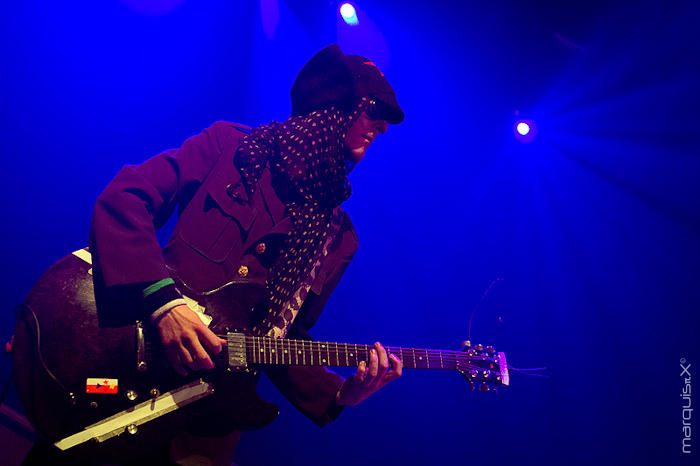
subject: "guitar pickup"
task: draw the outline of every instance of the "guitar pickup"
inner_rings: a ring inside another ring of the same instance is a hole
[[[231,371],[244,371],[247,367],[246,340],[246,334],[235,332],[227,332],[227,339],[228,361],[228,369]]]

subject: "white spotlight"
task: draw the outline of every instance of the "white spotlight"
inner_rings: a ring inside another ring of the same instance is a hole
[[[345,22],[349,25],[356,25],[359,23],[354,6],[350,3],[343,3],[340,7],[340,13]]]

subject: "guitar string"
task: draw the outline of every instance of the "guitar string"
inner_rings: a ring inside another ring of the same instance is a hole
[[[451,364],[447,367],[438,367],[438,364],[431,367],[428,365],[420,367],[415,360],[413,366],[404,367],[408,369],[446,369],[450,370],[455,369],[466,369],[480,371],[497,374],[500,373],[493,368],[487,368],[469,363],[464,361],[452,360],[448,363],[455,363],[453,368]],[[262,360],[254,360],[260,358],[251,357],[252,363],[265,365],[268,364],[279,364],[279,357],[268,352],[267,357],[263,357]],[[324,364],[302,364],[300,365],[315,366],[348,367],[354,367],[356,364],[341,365],[343,364],[332,364],[330,357],[328,363]],[[211,358],[214,360],[219,361],[223,360],[228,361],[227,355],[219,353]],[[154,348],[152,352],[147,350],[146,355],[152,357],[155,353],[162,354]],[[292,359],[296,359],[298,363],[298,357],[290,354],[286,357],[292,364]],[[251,352],[250,356],[257,356],[260,354]],[[282,363],[284,366],[284,360],[285,356],[282,356]],[[340,357],[335,361],[340,363]]]
[[[500,371],[488,369],[480,366],[467,363],[455,364],[455,367],[440,367],[439,369],[453,370],[467,370],[476,372],[477,377],[475,380],[481,381],[488,380],[492,376],[496,376],[500,375]],[[279,359],[269,354],[270,358],[270,361],[253,361],[254,364],[266,365],[269,364],[279,364]],[[211,358],[216,362],[228,362],[227,355],[219,353]],[[354,364],[348,366],[328,364],[320,364],[302,364],[302,366],[320,366],[343,367],[354,367]],[[403,367],[407,369],[438,369],[438,366],[431,367],[429,366],[421,367],[415,366],[413,367]],[[288,358],[290,363],[292,358],[291,353]],[[147,351],[151,356],[153,355],[153,351]],[[258,353],[252,353],[251,356],[255,356]],[[284,356],[283,358],[282,365],[284,365]],[[277,359],[274,363],[272,358]]]
[[[374,347],[369,345],[339,344],[337,348],[330,347],[328,342],[320,342],[304,340],[280,340],[281,344],[270,345],[273,340],[267,340],[263,342],[257,341],[247,341],[256,347],[260,347],[267,354],[273,354],[281,348],[283,350],[291,350],[293,344],[295,351],[299,349],[298,344],[301,343],[301,350],[321,355],[324,352],[330,355],[336,351],[341,352],[353,351],[364,357]],[[404,352],[409,353],[409,358],[404,357],[404,359],[413,359],[420,360],[424,357],[431,362],[440,360],[453,362],[466,360],[472,360],[498,362],[486,355],[470,355],[466,352],[446,350],[433,350],[417,348],[393,347],[387,347],[384,347],[394,354]],[[151,342],[147,342],[146,347],[147,351],[152,348]],[[328,346],[325,348],[321,348],[322,345]],[[247,349],[252,349],[249,344]]]
[[[455,363],[469,361],[496,362],[489,359],[474,358],[467,356],[456,355],[449,358],[442,357],[443,362]],[[271,358],[275,359],[276,357],[296,358],[296,354],[292,351],[291,353],[277,352],[271,352],[268,348],[262,357],[266,359]],[[328,350],[323,350],[306,348],[302,348],[305,355],[312,353],[319,355],[323,358],[324,354],[328,355]],[[421,359],[417,358],[409,357],[403,360],[415,362],[426,361],[430,363],[435,362],[439,363],[440,358],[434,357]],[[348,359],[358,360],[363,360],[367,355],[366,351],[359,350],[357,355],[349,356]],[[145,353],[149,355],[160,354],[164,351],[157,348],[153,348],[147,347]],[[333,350],[331,350],[329,359],[333,360],[338,359],[344,359],[344,354],[340,353],[336,356]],[[258,356],[261,354],[251,348],[248,348],[247,354],[251,356]],[[214,355],[214,357],[226,357],[228,356],[219,354]]]
[[[272,339],[268,337],[260,337],[246,336],[246,343],[251,343],[264,348],[269,348],[272,346],[278,347],[278,344],[271,345],[270,343],[280,341],[284,347],[285,341],[288,346],[297,343],[301,343],[303,349],[305,344],[320,346],[324,345],[329,347],[327,349],[317,348],[311,348],[312,351],[335,351],[331,345],[341,346],[356,346],[359,351],[367,351],[374,348],[373,345],[357,345],[350,343],[340,343],[320,341],[279,339]],[[469,353],[463,351],[445,350],[436,350],[421,348],[393,347],[388,346],[384,349],[395,350],[390,352],[396,353],[402,351],[407,351],[425,353],[431,357],[438,358],[447,356],[452,357],[459,357]],[[228,335],[216,335],[220,337],[225,337]],[[472,358],[476,359],[477,354]]]
[[[290,347],[301,343],[302,349],[309,349],[313,351],[326,351],[344,350],[342,351],[352,350],[356,348],[357,352],[368,352],[375,347],[371,345],[344,343],[326,342],[320,341],[281,339],[266,339],[260,342],[260,337],[251,337],[245,342],[264,349],[275,349],[286,346]],[[446,350],[437,350],[421,348],[397,347],[386,346],[385,349],[394,350],[389,352],[396,353],[403,351],[417,352],[419,356],[426,354],[432,357],[439,358],[440,356],[459,357],[469,356],[474,359],[489,359],[488,355],[482,356],[481,354],[469,355],[469,353],[464,351]],[[146,343],[147,347],[158,343],[147,341]],[[327,348],[321,348],[321,346],[327,346]]]
[[[278,358],[272,354],[281,346],[283,350],[291,349],[292,344],[298,350],[298,344],[301,343],[301,349],[305,352],[310,351],[312,356],[317,353],[321,357],[324,350],[330,356],[334,350],[331,345],[335,345],[335,352],[341,351],[345,352],[355,350],[357,354],[354,358],[359,356],[366,357],[370,350],[374,348],[373,345],[364,345],[318,341],[302,340],[274,339],[267,337],[259,337],[246,335],[245,339],[247,346],[259,347],[263,350],[263,354],[270,352],[268,356]],[[384,348],[391,353],[397,353],[401,355],[405,352],[410,354],[404,355],[404,359],[414,359],[414,365],[417,360],[422,361],[424,356],[429,364],[444,363],[463,363],[465,359],[470,360],[486,361],[497,363],[486,354],[470,354],[464,351],[444,350],[435,350],[420,348],[390,347],[388,346]],[[146,341],[147,350],[152,342]],[[226,337],[229,335],[216,335],[220,337]]]
[[[500,371],[484,368],[484,367],[468,364],[460,365],[454,367],[445,367],[445,368],[422,366],[424,367],[404,367],[404,369],[440,369],[451,370],[460,369],[476,371],[480,379],[492,375],[499,375]],[[347,367],[355,367],[355,365],[351,365],[345,366],[346,365],[323,364],[292,364],[290,365],[311,366]],[[274,362],[260,361],[254,361],[253,364],[268,365],[280,365],[279,361]],[[215,355],[212,359],[216,362],[220,362],[222,361],[227,362],[227,358],[220,357],[220,355]],[[545,377],[547,376],[536,374],[531,374],[538,376]],[[285,365],[283,360],[281,365]],[[485,372],[487,374],[478,374]]]
[[[327,354],[331,358],[342,358],[349,349],[344,349],[338,348],[338,354],[334,356],[335,348],[321,348],[310,345],[303,344],[301,348],[295,345],[294,349],[289,344],[287,348],[281,347],[272,348],[268,345],[262,348],[265,355],[275,358],[277,354],[287,354],[291,357],[294,350],[304,351],[305,355],[311,353],[320,355]],[[427,360],[431,362],[434,361],[461,362],[466,361],[480,361],[497,363],[498,362],[486,356],[473,356],[460,352],[454,352],[450,353],[444,352],[441,354],[429,351]],[[356,355],[349,356],[354,359],[360,357],[366,357],[370,347],[365,348],[357,348]],[[418,354],[403,358],[409,360],[421,361],[425,352],[424,350],[420,349]],[[154,351],[163,351],[148,344],[146,348],[147,353],[151,353]],[[260,354],[253,347],[248,346],[246,351],[252,355]],[[414,349],[400,348],[405,351],[412,351]],[[283,353],[289,350],[293,351],[290,353]],[[355,350],[352,347],[350,351]]]
[[[262,343],[268,346],[273,342],[295,342],[304,344],[306,343],[320,345],[326,345],[357,346],[358,348],[373,349],[374,345],[347,343],[341,343],[325,341],[289,339],[280,339],[268,337],[264,337],[245,335],[246,342]],[[455,354],[462,354],[466,351],[446,350],[435,350],[423,348],[393,347],[385,346],[385,348],[393,348],[407,350],[420,351],[439,352]],[[482,349],[470,348],[470,350],[491,353],[498,353],[495,351],[486,351]],[[228,337],[228,334],[215,334],[215,336],[224,339]],[[146,341],[146,344],[151,344],[151,341]]]
[[[414,356],[404,355],[402,362],[412,361],[414,364],[418,364],[422,361],[427,361],[427,366],[434,365],[436,369],[441,363],[456,364],[477,361],[488,362],[498,364],[498,362],[488,358],[474,357],[457,353],[453,355],[437,355],[431,354],[426,358],[422,356]],[[323,360],[323,353],[327,354],[329,360],[335,359],[339,360],[343,358],[344,354],[333,355],[333,350],[322,349],[306,347],[302,349],[305,355],[311,354],[320,356]],[[293,353],[289,353],[285,357],[285,353],[273,352],[266,347],[263,356],[263,360],[288,357],[289,358],[296,357]],[[347,359],[360,360],[366,360],[368,351],[358,350],[356,355],[350,356]],[[163,351],[155,348],[146,347],[146,354],[151,356],[155,353],[159,354]],[[247,353],[251,356],[258,356],[261,354],[249,347]],[[226,355],[213,355],[216,357],[226,357]]]

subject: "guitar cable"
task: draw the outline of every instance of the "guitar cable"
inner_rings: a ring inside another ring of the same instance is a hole
[[[71,403],[75,403],[75,396],[52,372],[45,363],[41,350],[40,337],[41,339],[40,330],[40,325],[37,316],[31,307],[23,303],[17,305],[15,309],[16,317],[18,320],[23,310],[29,311],[29,312],[33,318],[36,331],[36,351],[40,362],[44,370],[50,377],[65,393],[68,399]]]

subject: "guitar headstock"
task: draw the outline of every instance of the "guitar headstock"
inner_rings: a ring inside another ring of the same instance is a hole
[[[480,344],[474,346],[468,341],[464,341],[461,352],[457,355],[457,369],[465,378],[470,384],[473,390],[477,388],[481,391],[497,390],[498,385],[509,386],[509,374],[508,367],[504,352],[496,352],[492,345],[485,348]]]

